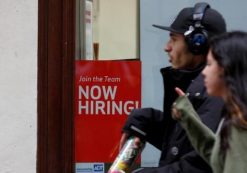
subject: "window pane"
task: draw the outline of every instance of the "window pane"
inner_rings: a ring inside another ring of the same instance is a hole
[[[76,39],[77,37],[76,56],[77,59],[100,60],[131,59],[139,59],[139,0],[77,0],[77,32]]]

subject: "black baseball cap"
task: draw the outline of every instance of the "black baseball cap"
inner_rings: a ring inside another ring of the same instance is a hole
[[[208,35],[209,37],[226,32],[226,24],[224,19],[220,13],[215,10],[211,8],[207,8],[202,19],[201,23],[206,31],[208,32]],[[194,7],[188,7],[181,10],[173,22],[168,28],[168,26],[154,25],[153,26],[158,28],[161,29],[166,30],[171,32],[184,34],[189,28],[192,24],[193,27],[194,21],[193,19],[194,9],[195,11]]]

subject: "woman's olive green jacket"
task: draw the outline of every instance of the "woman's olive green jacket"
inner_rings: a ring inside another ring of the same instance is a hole
[[[247,130],[245,129],[239,128],[234,125],[231,126],[230,133],[229,141],[230,147],[226,152],[224,158],[220,151],[220,137],[219,135],[221,126],[219,126],[218,130],[215,134],[200,121],[199,117],[193,108],[190,102],[186,96],[180,96],[175,102],[173,107],[181,113],[181,118],[178,120],[186,131],[187,134],[192,144],[199,154],[209,163],[212,168],[214,173],[247,173]]]

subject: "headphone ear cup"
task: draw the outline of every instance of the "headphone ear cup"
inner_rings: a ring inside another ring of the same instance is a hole
[[[207,52],[208,48],[208,35],[206,31],[204,30],[198,29],[196,30],[195,30],[185,37],[185,39],[187,43],[189,50],[194,54],[203,54]]]

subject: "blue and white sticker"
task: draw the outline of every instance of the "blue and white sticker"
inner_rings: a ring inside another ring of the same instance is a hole
[[[76,163],[76,173],[104,173],[104,163],[100,163],[96,162],[97,163]]]

